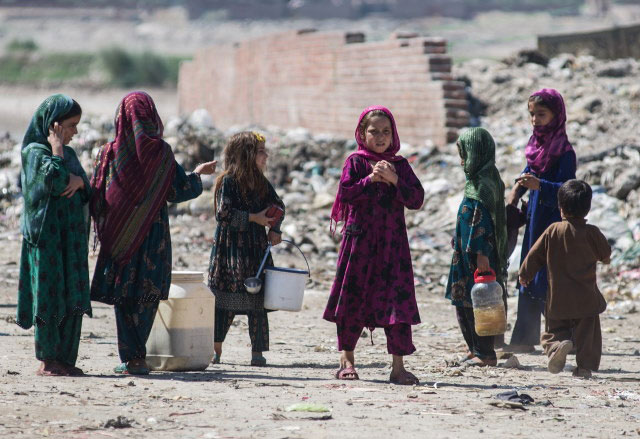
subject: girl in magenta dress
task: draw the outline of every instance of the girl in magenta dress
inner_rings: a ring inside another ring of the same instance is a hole
[[[382,106],[371,106],[362,112],[354,134],[359,148],[346,158],[331,218],[336,223],[344,221],[343,234],[335,279],[323,318],[337,324],[338,350],[342,351],[336,378],[350,380],[359,378],[355,368],[354,351],[363,329],[384,328],[387,339],[387,350],[393,357],[390,381],[398,384],[417,385],[418,379],[404,368],[403,357],[416,351],[412,341],[411,325],[421,323],[415,296],[413,271],[404,215],[404,208],[419,209],[423,203],[424,189],[406,159],[399,155],[400,143],[394,119],[390,111]]]

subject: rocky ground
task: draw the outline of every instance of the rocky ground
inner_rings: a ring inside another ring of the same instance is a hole
[[[269,175],[288,207],[283,232],[300,246],[310,260],[312,276],[301,313],[271,313],[271,350],[267,368],[250,367],[246,323],[241,318],[230,332],[221,365],[211,366],[204,372],[154,373],[148,377],[119,377],[110,372],[117,363],[114,317],[111,308],[95,303],[94,318],[84,320],[79,364],[89,375],[82,378],[36,378],[32,332],[19,329],[14,323],[20,241],[18,222],[21,207],[16,182],[19,165],[19,147],[15,138],[3,139],[0,148],[0,248],[3,274],[0,278],[0,333],[4,348],[0,365],[0,434],[17,438],[49,436],[63,438],[142,437],[246,438],[388,437],[395,429],[408,437],[459,437],[464,433],[489,434],[499,437],[527,436],[554,437],[615,437],[640,434],[640,340],[637,334],[639,296],[640,181],[637,177],[640,94],[640,68],[636,60],[600,61],[586,57],[561,56],[541,65],[525,54],[506,61],[471,60],[456,67],[455,75],[468,79],[480,121],[497,138],[499,168],[508,187],[524,165],[523,150],[530,132],[525,103],[530,92],[547,85],[561,90],[568,108],[568,133],[580,160],[578,175],[594,185],[595,193],[590,221],[602,228],[614,247],[614,263],[600,269],[599,283],[610,305],[602,317],[604,352],[601,369],[590,381],[571,378],[572,357],[563,373],[551,376],[540,352],[508,358],[506,352],[497,368],[483,369],[458,367],[453,358],[465,350],[453,312],[442,296],[450,258],[449,243],[464,178],[453,146],[418,149],[404,144],[402,151],[410,160],[426,189],[425,205],[420,211],[406,213],[414,264],[418,299],[423,323],[413,330],[417,353],[408,359],[408,366],[417,373],[423,384],[410,388],[388,385],[389,361],[381,331],[374,331],[374,346],[364,337],[356,351],[361,381],[344,383],[331,379],[339,357],[335,347],[335,327],[320,319],[335,268],[339,240],[328,232],[328,217],[344,155],[354,148],[354,141],[311,134],[302,129],[282,131],[272,127],[253,127],[265,133],[270,152]],[[206,270],[214,225],[210,178],[200,199],[171,208],[175,270]],[[198,112],[187,118],[166,118],[166,137],[176,150],[176,157],[189,170],[201,160],[220,157],[227,132],[219,132],[206,113]],[[88,171],[98,146],[112,134],[111,118],[86,115],[74,144]],[[495,395],[513,389],[530,395],[535,402],[524,406],[504,404]],[[303,266],[297,255],[282,248],[275,257],[278,265]],[[301,402],[311,404],[318,412],[287,411]],[[514,324],[517,297],[509,298],[509,323]],[[517,268],[517,249],[511,269]]]

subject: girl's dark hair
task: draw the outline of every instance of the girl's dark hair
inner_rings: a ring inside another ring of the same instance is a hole
[[[358,130],[360,137],[364,140],[365,136],[365,132],[372,118],[378,116],[382,116],[390,120],[388,115],[384,111],[380,110],[372,110],[365,115],[360,122],[358,126]]]
[[[252,197],[265,198],[268,193],[268,181],[256,164],[256,158],[261,140],[252,132],[246,131],[234,135],[229,140],[224,150],[224,171],[217,177],[215,186],[214,205],[216,212],[218,204],[218,193],[225,176],[230,175],[235,179],[243,195],[247,196],[251,193]]]
[[[582,180],[572,179],[564,183],[560,188],[558,192],[558,205],[562,210],[566,217],[579,218],[584,218],[590,210],[592,195],[592,190],[588,183]]]
[[[538,105],[544,107],[548,109],[553,113],[554,113],[553,109],[552,109],[550,104],[543,99],[542,96],[538,95],[529,96],[528,103],[533,103],[534,105]]]
[[[77,101],[73,100],[72,99],[73,103],[69,111],[66,113],[57,117],[53,122],[57,122],[60,123],[65,120],[75,117],[82,114],[82,110],[80,106]]]

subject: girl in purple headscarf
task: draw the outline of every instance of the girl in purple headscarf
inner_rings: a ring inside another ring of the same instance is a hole
[[[563,98],[557,90],[544,88],[529,96],[528,105],[533,131],[525,150],[527,165],[521,175],[517,178],[507,203],[515,207],[525,192],[529,189],[529,198],[526,209],[526,222],[521,257],[521,263],[534,243],[551,223],[561,221],[557,198],[558,189],[566,181],[575,178],[576,168],[576,155],[566,133],[566,112]],[[546,267],[543,267],[526,287],[518,284],[519,294],[517,317],[511,340],[511,351],[530,352],[535,350],[534,345],[540,344],[540,327],[541,315],[544,311],[548,285]]]
[[[343,235],[335,279],[323,318],[337,325],[338,350],[342,351],[339,368],[335,375],[337,379],[354,380],[359,378],[355,368],[354,350],[364,328],[384,328],[387,339],[387,350],[393,356],[390,378],[391,383],[408,385],[417,384],[419,379],[404,368],[403,357],[416,351],[412,341],[411,325],[421,323],[415,296],[413,272],[403,209],[419,209],[423,203],[424,191],[407,160],[398,154],[400,143],[394,119],[390,111],[384,107],[372,106],[362,112],[354,134],[359,148],[346,158],[331,216],[332,230],[338,222],[344,221]]]

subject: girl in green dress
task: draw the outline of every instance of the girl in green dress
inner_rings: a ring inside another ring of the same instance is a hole
[[[26,329],[34,325],[36,358],[42,362],[37,375],[82,375],[83,371],[76,366],[83,314],[91,315],[88,266],[88,203],[90,196],[90,184],[73,149],[67,145],[75,135],[82,113],[78,103],[66,95],[56,94],[48,98],[38,107],[25,134],[21,151],[21,180],[24,202],[21,229],[23,236],[18,294],[17,324]]]

